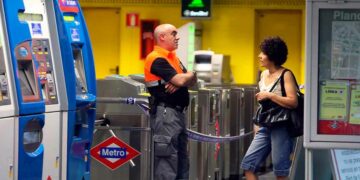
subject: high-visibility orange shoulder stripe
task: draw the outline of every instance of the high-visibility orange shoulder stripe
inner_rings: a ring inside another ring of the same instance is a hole
[[[180,64],[180,60],[177,58],[175,53],[174,52],[170,52],[158,46],[155,46],[154,51],[151,52],[146,58],[144,68],[145,82],[148,82],[161,80],[161,77],[159,77],[151,73],[151,67],[153,62],[158,58],[163,58],[168,61],[169,64],[175,69],[177,73],[183,73],[183,71]]]

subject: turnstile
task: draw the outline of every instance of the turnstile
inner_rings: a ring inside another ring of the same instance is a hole
[[[132,180],[146,180],[151,179],[152,169],[152,148],[150,123],[147,114],[138,107],[129,105],[116,103],[117,104],[109,103],[97,103],[97,119],[106,119],[109,123],[110,129],[114,132],[117,137],[141,153],[142,154],[131,161],[135,164],[127,163],[112,171],[107,168],[96,160],[92,160],[91,173],[91,178],[96,179],[109,180],[113,179]],[[97,80],[97,87],[98,97],[145,97],[138,94],[145,93],[145,88],[144,84],[138,82],[128,77],[114,76],[105,79]],[[111,135],[108,128],[103,126],[96,126],[93,138],[94,141],[93,146],[110,137]]]
[[[120,76],[110,76],[105,79],[101,79],[97,80],[97,90],[99,98],[100,97],[142,97],[138,94],[146,93],[146,89],[145,85],[132,79],[128,77]],[[104,115],[101,113],[106,113],[107,116],[114,114],[133,114],[138,115],[142,114],[142,110],[135,106],[131,106],[124,104],[98,104],[96,112],[98,120],[100,118]]]
[[[230,100],[231,98],[230,89],[221,89],[220,92],[221,101],[220,106],[219,128],[219,129],[221,137],[229,136],[230,134],[231,123],[230,114]],[[230,162],[232,158],[230,155],[230,142],[224,142],[220,144],[219,164],[220,172],[220,178],[223,179],[229,179],[230,175]]]
[[[187,111],[187,128],[192,130],[194,131],[198,131],[198,92],[196,91],[189,91],[190,97],[189,105]],[[196,141],[190,140],[189,139],[188,145],[189,165],[190,165],[189,170],[189,179],[192,180],[200,180],[198,177],[199,172],[198,174],[199,169],[198,165],[198,161],[197,159],[200,154],[198,151],[198,147],[199,147],[201,143]]]
[[[130,163],[129,162],[125,164],[114,170],[111,170],[99,162],[92,158],[91,171],[91,179],[114,180],[118,179],[127,180],[146,180],[151,179],[151,143],[151,130],[148,124],[148,119],[145,115],[141,116],[135,115],[119,115],[117,116],[113,115],[109,117],[111,124],[110,129],[114,132],[117,137],[127,144],[141,153],[140,155],[132,160],[135,166]],[[103,126],[96,126],[93,139],[93,146],[98,144],[112,136],[107,127]]]
[[[257,108],[257,104],[255,96],[258,90],[256,85],[238,84],[209,84],[205,86],[211,89],[216,89],[220,90],[221,97],[219,123],[220,126],[221,136],[237,136],[251,132],[253,128],[252,118]],[[248,134],[247,136],[243,137],[236,141],[221,143],[220,153],[220,171],[221,179],[239,179],[242,175],[242,171],[240,168],[241,161],[252,140],[253,136]]]
[[[257,103],[255,99],[255,95],[258,91],[256,86],[244,86],[240,87],[232,87],[230,91],[230,117],[231,121],[230,130],[230,136],[236,136],[248,133],[252,131],[253,127],[252,118],[257,107]],[[242,138],[238,141],[234,141],[230,142],[230,158],[231,156],[230,163],[230,179],[241,179],[243,172],[240,167],[241,161],[247,150],[253,138],[253,135],[249,135]]]
[[[209,135],[216,136],[216,130],[215,126],[217,121],[219,117],[219,104],[220,94],[219,90],[202,88],[198,92],[198,132]],[[216,145],[213,143],[202,142],[198,147],[198,176],[200,180],[211,179],[209,180],[219,179],[219,169],[216,169],[217,156],[215,158],[215,151]]]
[[[230,113],[230,98],[231,100],[230,93],[230,89],[228,88],[224,88],[220,86],[216,87],[209,87],[209,89],[213,89],[217,90],[219,94],[218,97],[218,110],[216,118],[215,127],[215,131],[216,131],[215,135],[224,137],[230,135],[230,128],[231,124]],[[229,179],[230,173],[230,142],[218,142],[220,143],[215,143],[215,152],[214,156],[216,161],[216,165],[215,170],[217,173],[220,179]]]

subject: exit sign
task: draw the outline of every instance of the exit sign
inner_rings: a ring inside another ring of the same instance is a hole
[[[182,11],[182,17],[187,18],[207,18],[211,17],[211,0],[182,0],[182,8],[181,13]]]

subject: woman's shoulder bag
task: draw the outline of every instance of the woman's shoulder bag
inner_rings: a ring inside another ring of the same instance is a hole
[[[291,109],[285,108],[275,103],[270,100],[260,101],[259,104],[260,104],[254,117],[253,120],[254,123],[260,126],[270,127],[274,127],[282,125],[287,125],[289,133],[291,137],[297,137],[303,135],[303,115],[304,95],[300,92],[299,87],[297,92],[298,100],[298,105],[296,109]],[[286,68],[282,73],[278,80],[274,84],[270,91],[271,93],[276,86],[279,81],[280,81],[282,96],[286,96],[286,92],[284,86],[284,75],[286,71],[290,71],[294,77],[297,87],[298,87],[295,77],[291,71]]]
[[[259,101],[259,106],[255,115],[253,118],[253,122],[257,125],[265,127],[273,127],[280,126],[286,124],[289,118],[289,109],[283,107],[279,105],[268,99],[267,100]],[[282,79],[283,75],[286,71],[284,70],[281,75],[274,83],[269,92],[272,92],[278,84]]]
[[[283,71],[290,71],[292,75],[294,78],[297,88],[297,92],[298,104],[296,108],[294,109],[289,109],[289,114],[288,131],[290,136],[293,137],[303,136],[304,126],[304,94],[301,92],[300,91],[299,86],[296,79],[294,75],[290,70],[286,69]],[[284,96],[286,96],[286,92],[284,86],[284,79],[282,74],[280,82],[282,94]]]

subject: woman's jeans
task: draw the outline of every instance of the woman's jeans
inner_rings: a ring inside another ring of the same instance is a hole
[[[289,136],[286,126],[282,126],[280,127],[269,128],[265,127],[260,127],[259,131],[256,134],[242,161],[241,166],[242,169],[254,172],[255,173],[258,171],[261,164],[267,157],[271,152],[273,167],[274,174],[277,176],[288,176],[291,164],[291,154],[293,150],[294,139]]]

